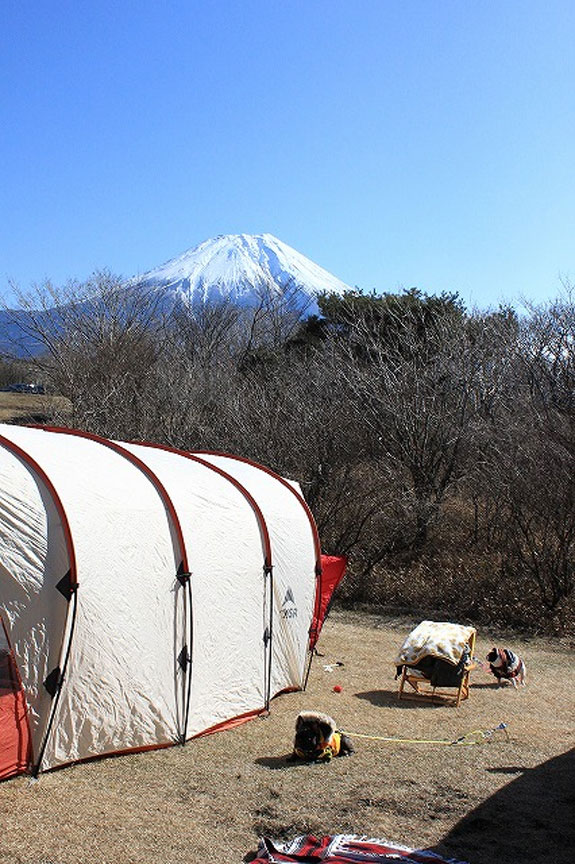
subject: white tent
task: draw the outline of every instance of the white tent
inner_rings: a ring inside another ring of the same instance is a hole
[[[117,443],[73,430],[0,426],[0,778],[27,771],[44,770],[81,759],[172,744],[263,711],[277,692],[303,687],[312,621],[318,609],[321,559],[316,527],[298,485],[246,460],[218,454],[189,454],[156,445]]]

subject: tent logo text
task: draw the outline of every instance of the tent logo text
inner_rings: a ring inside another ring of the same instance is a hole
[[[292,619],[297,618],[297,608],[292,589],[288,585],[280,611],[280,614],[283,619]]]

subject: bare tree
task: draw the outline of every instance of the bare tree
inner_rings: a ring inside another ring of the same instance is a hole
[[[484,375],[484,348],[469,334],[460,307],[450,299],[427,314],[422,297],[411,295],[406,303],[388,303],[384,316],[375,316],[371,308],[349,319],[346,338],[340,341],[342,368],[357,416],[371,430],[374,456],[380,464],[390,464],[403,487],[403,500],[411,499],[413,527],[403,526],[404,542],[415,550],[424,547],[430,527],[436,519],[447,491],[461,478],[464,465],[463,457],[473,426],[481,411],[488,392]]]
[[[106,272],[100,272],[84,283],[69,282],[64,288],[58,288],[47,282],[20,296],[20,306],[15,321],[20,332],[19,347],[28,346],[28,362],[37,372],[38,377],[47,382],[52,391],[68,398],[72,407],[72,415],[61,419],[66,422],[101,433],[129,434],[137,420],[139,413],[146,410],[146,387],[161,352],[161,335],[164,325],[157,296],[134,288],[126,289],[119,279]]]
[[[563,296],[551,303],[532,308],[521,329],[519,348],[525,395],[521,412],[512,411],[512,420],[519,422],[513,448],[509,451],[508,494],[508,522],[504,533],[503,566],[507,573],[512,569],[537,586],[539,602],[550,617],[557,616],[573,596],[575,588],[575,309],[571,286],[566,285]]]

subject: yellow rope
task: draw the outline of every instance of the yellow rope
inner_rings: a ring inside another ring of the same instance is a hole
[[[431,744],[449,746],[457,745],[460,746],[469,746],[481,744],[490,739],[494,732],[499,730],[504,731],[508,739],[507,725],[502,723],[494,729],[485,731],[481,730],[474,730],[454,740],[434,739],[422,739],[400,738],[381,736],[375,736],[341,730],[343,734],[353,737],[395,743],[422,744]]]

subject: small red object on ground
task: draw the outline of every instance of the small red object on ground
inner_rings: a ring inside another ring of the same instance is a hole
[[[341,685],[337,684],[333,687],[333,691],[337,693],[338,693],[342,692],[342,688]]]

